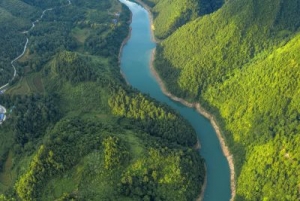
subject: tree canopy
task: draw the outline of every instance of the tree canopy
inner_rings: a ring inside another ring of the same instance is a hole
[[[241,1],[226,1],[219,9],[212,13],[202,15],[180,27],[159,44],[156,52],[155,67],[172,93],[193,102],[199,102],[217,118],[227,142],[234,156],[237,179],[237,193],[236,200],[298,200],[300,196],[299,191],[299,167],[298,147],[295,143],[300,135],[299,129],[300,122],[299,99],[300,61],[299,51],[300,0],[285,1],[279,0],[273,1],[243,0]]]

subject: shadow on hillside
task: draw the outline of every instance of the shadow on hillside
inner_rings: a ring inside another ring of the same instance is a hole
[[[225,0],[200,0],[200,16],[206,15],[212,13],[216,11],[220,8],[222,7],[222,6],[225,2]]]

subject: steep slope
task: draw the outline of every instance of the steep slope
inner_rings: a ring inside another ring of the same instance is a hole
[[[290,39],[299,26],[299,2],[295,1],[282,3],[280,0],[263,2],[257,1],[230,1],[223,6],[220,10],[215,13],[196,20],[182,27],[160,45],[163,49],[163,53],[159,55],[157,61],[161,58],[173,68],[157,69],[160,71],[170,71],[174,68],[180,71],[176,73],[178,84],[176,88],[186,92],[192,97],[196,98],[201,90],[205,89],[210,85],[216,82],[221,82],[229,77],[234,69],[239,69],[256,57],[262,56]]]
[[[217,10],[224,4],[224,0],[203,0],[199,1],[193,0],[177,0],[173,1],[169,0],[143,0],[144,3],[149,6],[154,18],[153,25],[154,32],[155,36],[159,39],[164,39],[170,35],[178,28],[188,22],[195,19],[199,16],[203,16],[203,15],[211,13]]]
[[[160,1],[154,0],[144,1],[151,7],[151,11],[154,16],[154,22],[155,36],[160,39],[164,39],[172,33],[179,27],[189,21],[196,18],[198,16],[199,10],[198,1],[192,0],[165,0]]]
[[[299,157],[300,149],[296,142],[298,142],[300,137],[300,107],[299,103],[300,91],[300,57],[298,54],[300,46],[300,33],[298,36],[263,59],[258,60],[229,79],[215,87],[210,87],[204,94],[204,98],[212,105],[218,108],[221,116],[224,120],[226,124],[226,129],[233,134],[234,143],[243,144],[246,150],[246,156],[240,176],[238,180],[238,194],[249,200],[258,200],[262,198],[272,200],[297,200],[299,197],[298,185],[300,181],[300,172]]]
[[[199,101],[218,118],[224,134],[234,156],[237,176],[237,195],[236,200],[296,200],[300,199],[299,188],[300,179],[299,172],[299,149],[296,143],[299,139],[300,133],[299,129],[300,122],[299,99],[300,61],[299,50],[300,0],[284,1],[233,0],[227,2],[216,12],[196,19],[181,27],[158,46],[155,62],[155,67],[162,77],[171,92],[191,101]]]
[[[28,4],[21,0],[2,0],[0,3],[0,7],[1,7],[16,17],[28,19],[31,19],[37,16],[38,14],[39,8],[37,8]]]

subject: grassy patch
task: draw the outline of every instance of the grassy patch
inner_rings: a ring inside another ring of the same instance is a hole
[[[130,145],[130,149],[131,155],[133,158],[138,158],[145,154],[145,148],[142,143],[140,138],[137,137],[134,133],[127,131],[125,135],[121,135],[120,137],[124,138],[128,143]]]
[[[74,111],[81,113],[89,112],[93,111],[98,113],[102,111],[102,112],[107,111],[108,107],[108,96],[105,91],[105,90],[102,89],[97,87],[97,83],[91,83],[93,82],[89,83],[79,84],[77,86],[73,86],[67,83],[62,87],[61,94],[61,105],[63,108],[63,110],[71,112]]]
[[[12,153],[12,151],[9,151],[9,153],[3,167],[3,170],[0,174],[0,180],[3,185],[7,187],[11,185],[13,181],[12,180],[12,173],[11,171],[13,163],[12,158],[13,158]]]
[[[30,92],[30,87],[28,85],[27,80],[26,78],[22,78],[19,82],[10,88],[7,92],[7,93],[14,94],[29,94]]]
[[[44,91],[44,87],[41,76],[40,77],[40,73],[35,73],[31,74],[32,75],[26,77],[27,83],[29,87],[31,92],[36,93],[43,93]]]
[[[31,50],[27,49],[24,54],[18,61],[18,62],[22,62],[20,63],[25,62],[27,61],[33,57],[30,53],[30,51]]]
[[[65,194],[76,192],[76,188],[78,187],[78,181],[74,180],[75,176],[69,173],[70,174],[69,176],[59,177],[55,178],[50,181],[45,189],[44,194],[42,199],[45,200],[53,200],[57,199],[61,197]]]
[[[20,94],[39,93],[44,93],[44,86],[40,73],[34,73],[30,74],[25,77],[21,78],[21,80],[11,88],[8,91],[8,93],[13,94]]]
[[[79,43],[84,44],[85,40],[89,37],[91,30],[87,28],[85,28],[81,29],[77,27],[72,30],[72,34],[76,39]]]

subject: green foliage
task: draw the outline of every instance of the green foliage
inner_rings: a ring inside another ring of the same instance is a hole
[[[123,11],[118,19],[117,18],[118,22],[116,25],[111,25],[112,29],[107,30],[104,26],[96,31],[96,32],[90,35],[86,40],[84,44],[85,47],[88,52],[93,55],[100,55],[105,57],[109,56],[113,56],[117,57],[123,40],[127,35],[129,30],[128,27],[128,22],[130,19],[128,18],[129,14],[129,11],[123,7],[122,10]],[[103,16],[104,19],[107,19],[107,16]],[[108,19],[112,19],[111,15]],[[111,24],[111,21],[106,22]]]
[[[175,68],[175,74],[177,82],[175,86],[170,85],[172,81],[166,80],[171,91],[179,95],[187,95],[197,99],[202,90],[206,90],[208,86],[223,81],[233,74],[233,70],[241,68],[256,57],[262,56],[276,47],[289,39],[293,34],[290,30],[295,30],[300,25],[293,23],[293,18],[285,13],[296,12],[299,8],[296,0],[295,0],[293,6],[290,11],[285,10],[293,3],[282,3],[271,1],[262,3],[258,1],[232,1],[226,3],[221,9],[216,12],[193,21],[182,27],[160,45],[164,52],[157,56],[157,60],[165,60],[171,65],[163,66],[157,66],[157,70],[171,74]],[[275,19],[286,20],[286,28],[279,24]],[[299,19],[299,15],[295,15],[295,19]]]
[[[180,199],[194,199],[200,191],[204,173],[203,161],[196,150],[189,148],[196,143],[196,135],[191,126],[181,117],[165,105],[160,104],[149,97],[141,94],[126,85],[119,71],[118,54],[122,41],[128,35],[130,11],[115,0],[106,1],[86,0],[87,1],[71,0],[72,5],[63,7],[69,1],[27,1],[17,4],[18,0],[13,0],[0,17],[8,26],[8,19],[12,19],[9,11],[16,13],[14,6],[24,7],[24,13],[20,14],[29,25],[31,20],[36,20],[35,15],[40,16],[41,9],[56,7],[45,15],[27,35],[29,39],[28,49],[23,58],[16,62],[17,70],[21,80],[0,97],[0,103],[9,110],[8,118],[0,128],[0,163],[10,161],[14,162],[9,166],[5,165],[1,173],[0,182],[4,184],[3,174],[10,175],[10,184],[0,185],[0,200],[72,200],[111,200],[156,199],[163,198],[167,200]],[[129,195],[120,190],[128,184],[122,184],[121,177],[140,177],[136,172],[129,172],[137,161],[144,161],[148,163],[143,169],[150,173],[153,167],[158,175],[162,175],[163,184],[159,184],[160,180],[146,180],[141,183],[135,183],[134,188],[138,189]],[[144,185],[156,194],[146,193],[139,197]],[[113,13],[120,13],[117,25],[110,22],[116,17]],[[19,31],[23,21],[14,28]],[[147,165],[158,161],[155,167]],[[119,113],[118,109],[126,110],[126,113]],[[11,59],[8,54],[6,61],[10,63]],[[15,45],[16,50],[22,49],[22,43],[19,48]],[[164,158],[168,159],[167,164],[163,163]],[[18,43],[18,39],[14,39],[13,44]],[[11,29],[7,36],[13,32],[11,27],[7,27]],[[17,24],[17,20],[11,22]]]
[[[272,140],[265,144],[255,146],[250,148],[249,153],[246,159],[247,161],[243,167],[241,174],[238,180],[238,195],[243,196],[245,200],[287,200],[299,200],[299,184],[300,178],[299,155],[300,151],[297,143],[300,139],[299,131],[297,135],[284,136],[279,134]]]
[[[29,5],[21,0],[2,0],[0,3],[0,7],[9,12],[14,16],[20,18],[27,18],[34,19],[35,16],[36,18],[39,14],[40,9],[37,8]],[[2,15],[1,17],[3,17]]]
[[[112,109],[112,113],[116,115],[129,117],[130,118],[138,119],[145,120],[143,119],[164,120],[173,120],[175,119],[175,115],[170,113],[165,113],[164,108],[162,107],[157,107],[154,102],[152,102],[145,97],[145,96],[141,94],[135,95],[137,94],[133,94],[133,96],[128,95],[128,93],[124,90],[120,89],[109,101],[109,104]]]
[[[61,178],[61,175],[66,175],[75,168],[76,176],[67,179],[73,179],[78,187],[77,191],[81,192],[80,194],[69,191],[63,194],[76,196],[81,199],[91,199],[104,196],[117,199],[121,196],[129,197],[133,199],[137,198],[141,198],[149,194],[154,199],[163,198],[169,200],[176,198],[183,200],[188,200],[197,196],[199,187],[203,181],[204,168],[203,161],[195,150],[184,148],[180,146],[175,146],[176,148],[165,147],[158,139],[147,137],[145,141],[137,146],[142,146],[144,150],[150,149],[147,155],[132,155],[131,151],[136,145],[128,141],[128,136],[134,136],[137,128],[132,128],[126,131],[123,127],[114,122],[110,123],[106,122],[96,122],[96,119],[83,120],[74,118],[61,120],[47,135],[44,145],[40,146],[37,152],[31,161],[30,166],[21,176],[16,184],[16,191],[19,197],[24,200],[33,200],[40,197],[47,192],[47,182],[52,178]],[[118,191],[104,193],[94,188],[104,182],[107,189],[118,186]],[[138,181],[132,185],[125,182],[128,178],[132,178],[141,179],[142,176],[143,182]],[[139,191],[143,191],[146,195],[135,193]],[[131,193],[127,193],[131,188],[136,189]],[[85,192],[91,187],[89,194]],[[138,139],[142,137],[148,134],[138,136]],[[153,191],[152,195],[147,193]],[[144,178],[149,176],[149,180]],[[81,178],[79,181],[75,178]],[[138,165],[142,162],[142,166]]]
[[[86,58],[80,57],[77,53],[67,52],[60,52],[56,57],[54,61],[55,62],[54,66],[56,71],[59,75],[62,80],[70,81],[72,83],[76,83],[84,81],[95,81],[96,79],[95,72],[93,72],[93,68],[90,67],[89,61],[86,61]]]
[[[299,23],[300,17],[298,13],[300,4],[299,0],[288,1],[244,1],[228,1],[216,12],[199,18],[181,27],[159,45],[155,62],[155,67],[164,79],[170,91],[175,94],[193,101],[200,101],[219,119],[228,143],[234,156],[237,176],[237,200],[299,200],[299,162],[297,141],[300,135],[300,109],[299,102],[300,58],[298,53],[300,46]]]
[[[284,132],[289,133],[293,129],[287,129],[287,125],[296,126],[297,116],[299,112],[299,106],[297,102],[299,95],[299,85],[298,81],[300,77],[299,70],[299,66],[300,60],[297,56],[297,52],[300,45],[299,36],[275,51],[266,58],[258,60],[254,63],[243,70],[237,72],[234,76],[223,83],[209,88],[204,95],[204,98],[220,109],[220,114],[226,121],[228,130],[233,131],[235,141],[240,141],[254,143],[256,138],[258,141],[267,140],[281,130],[277,127],[286,127]]]
[[[194,19],[198,16],[199,10],[198,1],[192,0],[162,0],[160,1],[151,0],[147,1],[144,1],[152,7],[151,10],[154,15],[154,22],[155,36],[160,39],[164,39],[172,33],[179,27],[189,21]]]
[[[2,7],[5,2],[1,3],[0,4],[0,60],[0,87],[10,81],[13,75],[13,69],[11,65],[11,61],[15,58],[22,53],[24,45],[27,39],[19,33],[28,27],[30,25],[30,21],[25,19],[21,18],[15,16],[6,9]],[[12,5],[8,5],[4,4],[12,9]]]
[[[9,116],[11,115],[13,119],[10,119],[11,125],[14,129],[14,135],[16,142],[23,146],[28,142],[33,140],[43,135],[47,127],[52,123],[56,122],[60,116],[58,108],[55,104],[58,100],[55,94],[47,96],[42,96],[38,94],[34,94],[36,95],[24,96],[19,95],[15,96],[3,95],[0,98],[1,103],[11,110]]]
[[[68,3],[67,0],[60,0],[56,1],[46,0],[21,0],[24,2],[32,6],[40,8],[45,9],[66,4]]]
[[[196,161],[193,159],[194,151],[188,150],[183,151],[176,149],[170,149],[165,147],[157,150],[150,149],[146,155],[129,166],[128,170],[122,175],[121,182],[119,185],[119,190],[123,195],[129,196],[138,200],[142,199],[147,200],[192,200],[198,195],[191,192],[194,192],[187,189],[196,189],[197,187],[188,182],[187,177],[188,179],[192,175],[192,180],[199,181],[199,180],[203,181],[203,162],[201,167],[193,165]],[[174,192],[172,189],[178,189]]]
[[[13,201],[17,200],[13,198],[7,198],[5,195],[1,194],[0,195],[0,201]]]
[[[30,201],[30,200],[34,200],[39,197],[39,187],[44,183],[46,179],[57,171],[58,171],[62,168],[60,164],[56,162],[53,158],[53,151],[50,151],[44,149],[46,148],[42,145],[37,152],[37,153],[34,157],[30,165],[30,170],[26,173],[20,177],[19,181],[16,184],[16,191],[19,197],[23,200]]]
[[[34,200],[41,197],[44,187],[51,177],[64,174],[80,161],[81,158],[92,151],[97,149],[101,143],[100,133],[110,129],[103,124],[90,121],[85,121],[77,119],[68,119],[60,121],[56,124],[55,128],[51,130],[46,139],[44,145],[41,145],[39,149],[33,158],[27,171],[23,173],[16,184],[16,191],[19,197],[24,200]],[[105,153],[109,151],[105,145],[106,150]],[[122,154],[126,150],[121,150]]]
[[[248,154],[249,160],[246,160],[239,179],[239,183],[241,187],[238,192],[245,196],[249,201],[261,197],[265,197],[271,200],[295,200],[297,185],[286,186],[286,177],[290,183],[300,181],[297,173],[299,168],[298,162],[290,166],[286,165],[286,158],[281,157],[283,149],[296,151],[298,146],[292,143],[299,137],[300,132],[299,90],[300,86],[298,80],[300,79],[299,68],[300,60],[297,54],[300,44],[299,42],[300,34],[284,46],[279,48],[267,57],[257,61],[243,70],[238,72],[231,78],[213,88],[209,88],[204,96],[211,104],[218,108],[226,123],[226,129],[232,133],[235,142],[243,143],[245,147],[249,149]],[[267,166],[269,176],[265,177],[265,170],[249,181],[249,173],[265,166]],[[250,191],[249,186],[255,189],[259,189],[262,191],[254,190]],[[276,183],[276,191],[274,188],[272,183]],[[287,176],[290,171],[295,174]],[[258,149],[264,151],[258,154]],[[258,147],[254,151],[252,146]],[[267,155],[270,159],[266,161]],[[283,179],[285,182],[279,183]],[[286,189],[281,192],[280,189]],[[283,195],[287,195],[286,199]],[[265,160],[258,160],[262,158]]]
[[[128,155],[129,157],[129,152],[127,151],[126,150],[125,146],[121,143],[119,138],[109,136],[103,140],[102,144],[104,147],[104,165],[105,169],[112,169],[121,165],[125,162],[129,160]]]
[[[152,135],[161,137],[170,141],[175,142],[179,144],[190,146],[194,146],[197,141],[196,137],[195,132],[191,126],[180,116],[172,111],[166,106],[157,106],[155,101],[149,98],[139,93],[139,94],[127,92],[123,89],[119,89],[109,100],[109,106],[111,107],[113,115],[116,115],[129,118],[134,119],[141,128]]]

